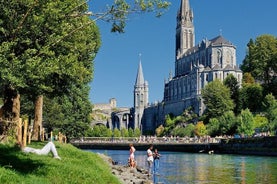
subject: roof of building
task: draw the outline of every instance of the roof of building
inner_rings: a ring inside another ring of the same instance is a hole
[[[216,37],[210,40],[210,41],[212,45],[233,45],[230,41],[226,40],[222,35],[220,35]]]
[[[144,85],[144,81],[145,83],[144,79],[143,74],[141,61],[140,60],[137,74],[136,81],[136,86],[139,86]]]

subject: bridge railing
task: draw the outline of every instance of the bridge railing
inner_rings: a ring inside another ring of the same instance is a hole
[[[222,138],[220,137],[208,137],[210,136],[202,137],[157,137],[153,136],[145,137],[147,136],[143,136],[139,137],[83,137],[79,139],[75,139],[71,141],[76,143],[80,142],[85,143],[150,143],[148,144],[155,143],[163,143],[163,144],[167,143],[171,143],[178,144],[178,143],[182,144],[186,143],[187,144],[196,144],[218,143],[220,142]]]

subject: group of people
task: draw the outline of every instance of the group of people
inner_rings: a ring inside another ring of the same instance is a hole
[[[151,146],[147,149],[147,159],[148,171],[148,175],[154,174],[158,174],[159,164],[159,160],[161,155],[158,151],[156,147],[153,152],[153,145],[149,145]],[[133,145],[134,144],[130,144],[130,153],[128,161],[130,167],[135,168],[136,166],[135,156],[134,154],[136,150]],[[154,169],[151,168],[155,167],[154,168]]]

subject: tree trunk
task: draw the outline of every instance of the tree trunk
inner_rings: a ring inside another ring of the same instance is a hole
[[[43,103],[43,96],[41,95],[37,97],[35,103],[35,116],[33,128],[33,134],[32,139],[37,141],[40,140],[41,140],[42,121],[42,117]]]
[[[13,117],[13,121],[18,121],[20,117],[20,95],[18,94],[17,93],[13,100],[12,111]]]
[[[6,122],[7,123],[2,123],[1,126],[0,135],[3,135],[4,137],[8,136],[9,132],[13,132],[15,133],[10,136],[12,136],[16,139],[18,139],[18,135],[17,134],[18,130],[18,126],[20,115],[20,96],[15,89],[11,88],[13,87],[6,86],[4,90],[4,103],[0,111],[0,121]]]

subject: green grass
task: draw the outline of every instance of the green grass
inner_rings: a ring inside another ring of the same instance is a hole
[[[55,143],[57,148],[58,153],[62,160],[54,159],[51,154],[47,155],[36,155],[31,153],[27,154],[22,152],[14,146],[0,144],[0,183],[15,184],[51,184],[80,184],[87,184],[85,183],[94,184],[120,184],[119,180],[111,173],[111,170],[107,163],[100,158],[97,154],[80,150],[69,144],[63,144]],[[34,147],[41,148],[47,143],[35,142],[29,146]]]

